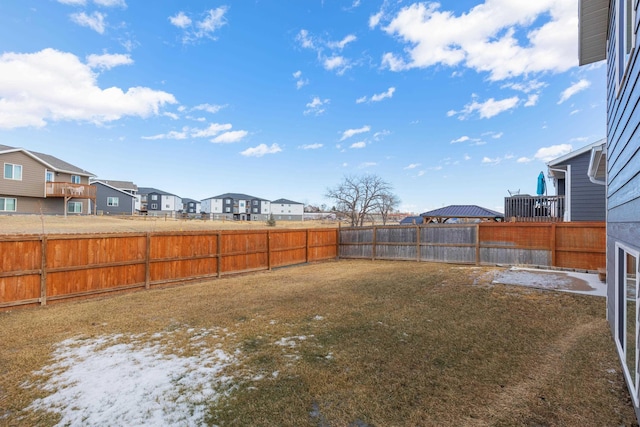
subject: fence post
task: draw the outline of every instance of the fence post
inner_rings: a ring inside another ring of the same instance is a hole
[[[271,231],[269,230],[267,230],[267,251],[268,261],[268,270],[271,271],[271,241]]]
[[[420,226],[418,225],[416,225],[416,261],[419,262],[420,262],[421,258],[421,252],[420,254],[421,249],[420,242]]]
[[[340,255],[341,236],[341,223],[338,223],[337,235],[336,242],[336,260],[340,258],[339,253]]]
[[[476,260],[475,265],[479,266],[480,264],[480,224],[476,224],[476,232],[475,253],[475,258]]]
[[[146,232],[146,243],[145,266],[145,289],[149,289],[150,287],[150,267],[151,245],[151,237],[150,232]]]
[[[375,261],[376,257],[376,249],[377,237],[377,233],[376,226],[373,226],[372,229],[373,234],[372,239],[372,261]]]
[[[221,270],[222,262],[221,264],[222,255],[221,251],[222,245],[222,233],[218,231],[217,236],[217,277],[220,278],[221,276]]]
[[[306,246],[305,259],[305,263],[308,263],[309,261],[309,257],[310,245],[309,241],[310,231],[307,227],[306,234]]]
[[[556,239],[556,223],[552,221],[551,226],[550,240],[551,252],[551,266],[555,267],[557,263]]]
[[[41,306],[46,305],[47,301],[47,288],[46,284],[47,280],[47,265],[46,261],[47,257],[47,237],[44,235],[42,235],[41,248],[41,271],[40,302]]]

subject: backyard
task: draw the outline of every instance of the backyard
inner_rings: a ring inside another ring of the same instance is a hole
[[[499,268],[411,262],[341,260],[290,267],[191,284],[0,313],[0,425],[144,425],[369,426],[440,425],[499,426],[525,425],[552,426],[634,426],[636,421],[605,318],[605,298],[493,283]]]

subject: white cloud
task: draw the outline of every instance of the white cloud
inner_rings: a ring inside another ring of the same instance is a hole
[[[209,125],[206,129],[193,129],[191,132],[191,136],[197,138],[207,137],[211,137],[217,135],[222,132],[228,131],[232,128],[232,124],[222,124],[214,123]],[[220,142],[236,142],[234,141],[217,141]]]
[[[405,43],[405,53],[401,55],[388,52],[383,55],[382,64],[394,71],[415,68],[424,68],[436,65],[465,66],[480,72],[489,72],[489,80],[495,81],[525,75],[547,72],[562,72],[577,65],[577,35],[578,20],[575,0],[540,0],[529,2],[506,0],[487,0],[457,17],[453,12],[440,10],[440,2],[415,3],[401,9],[383,30]]]
[[[526,157],[525,157],[521,157],[517,159],[517,163],[528,163],[532,161],[534,159]]]
[[[225,105],[216,105],[205,103],[204,104],[200,104],[192,108],[192,110],[200,111],[204,111],[212,114],[216,114],[218,112],[222,109],[226,107]]]
[[[212,40],[216,40],[215,32],[225,25],[227,21],[225,16],[228,10],[228,6],[221,6],[214,9],[210,9],[204,12],[203,18],[199,20],[195,20],[181,11],[175,15],[168,18],[171,24],[183,30],[182,41],[184,44],[193,43],[201,39],[206,38]]]
[[[6,129],[24,127],[45,127],[48,121],[69,121],[73,120],[100,123],[115,121],[125,116],[149,117],[160,113],[160,108],[167,104],[177,104],[176,98],[172,94],[143,87],[131,87],[125,91],[115,86],[104,89],[98,87],[95,74],[89,66],[81,62],[75,55],[48,48],[31,54],[8,53],[0,54],[0,128]]]
[[[366,125],[362,127],[355,129],[348,129],[344,131],[340,141],[342,141],[353,136],[357,134],[369,132],[371,130],[370,126]]]
[[[383,100],[387,98],[391,98],[395,92],[396,88],[391,86],[388,90],[382,93],[372,95],[370,99],[368,99],[366,95],[356,100],[356,103],[364,103],[368,101],[373,102],[378,102]]]
[[[237,142],[241,140],[248,135],[248,132],[243,130],[236,131],[229,131],[221,134],[211,140],[211,142],[216,143],[233,143]]]
[[[314,97],[311,102],[306,104],[307,109],[303,113],[306,115],[312,114],[316,115],[320,115],[326,111],[326,105],[331,101],[328,99],[322,100],[318,97]]]
[[[449,142],[452,144],[469,141],[470,139],[470,137],[465,135]]]
[[[465,154],[464,157],[463,157],[465,161],[471,160],[471,156],[470,156],[467,154]]]
[[[541,148],[535,153],[534,158],[545,162],[548,162],[564,155],[572,151],[572,145],[568,144],[553,145],[555,146],[543,147]]]
[[[366,146],[366,142],[365,141],[361,141],[351,144],[350,148],[358,149],[367,147]]]
[[[380,11],[379,12],[375,14],[370,16],[369,19],[368,24],[370,29],[372,29],[376,28],[379,24],[381,19],[382,19],[383,13],[384,12]]]
[[[418,163],[412,163],[402,169],[407,170],[414,169],[420,166],[422,164]]]
[[[373,138],[375,141],[379,141],[383,139],[385,137],[391,134],[392,133],[388,130],[384,130],[374,133]]]
[[[267,154],[274,154],[282,151],[278,144],[275,143],[268,147],[266,144],[261,144],[255,147],[249,148],[239,153],[244,156],[251,157],[261,157]]]
[[[86,0],[58,0],[59,3],[67,5],[79,6],[83,6],[86,4]]]
[[[311,36],[310,36],[308,31],[304,29],[303,29],[301,30],[300,30],[296,37],[296,39],[300,44],[303,48],[311,49],[315,49],[315,44]]]
[[[485,156],[484,158],[483,156],[482,162],[483,164],[487,164],[496,165],[500,163],[502,159],[499,157],[494,158],[490,158]]]
[[[358,167],[358,168],[363,169],[372,167],[377,165],[377,163],[375,162],[362,162]]]
[[[95,12],[88,16],[84,11],[79,13],[75,13],[70,15],[71,20],[75,23],[81,26],[87,27],[99,33],[99,34],[103,34],[105,30],[105,21],[106,15],[99,12]]]
[[[586,142],[591,138],[585,137],[576,137],[569,140],[572,142],[578,142],[582,143]]]
[[[367,101],[367,96],[363,96],[363,97],[356,99],[356,102],[357,104],[364,103]]]
[[[547,83],[542,82],[535,80],[530,80],[517,83],[507,83],[501,86],[504,88],[511,88],[511,89],[523,92],[527,94],[531,92],[538,91],[547,86]]]
[[[561,93],[560,100],[556,103],[560,105],[577,93],[586,89],[591,86],[591,82],[585,79],[582,79],[576,83],[575,83]]]
[[[164,112],[162,115],[170,118],[174,120],[178,120],[179,118],[180,117],[176,114],[171,112]]]
[[[337,74],[342,75],[350,66],[348,60],[344,57],[339,55],[335,55],[330,57],[326,57],[323,61],[323,65],[326,70],[331,71],[335,70]]]
[[[300,146],[299,148],[305,150],[313,150],[318,149],[323,147],[323,144],[319,143],[314,143],[316,144],[308,144]]]
[[[484,102],[480,103],[474,99],[472,102],[464,106],[464,107],[460,112],[451,111],[446,115],[451,116],[457,114],[460,120],[464,120],[468,118],[474,113],[478,113],[480,118],[490,118],[516,107],[521,99],[515,95],[514,97],[498,100],[491,98]]]
[[[114,67],[121,65],[128,65],[133,64],[133,60],[131,59],[130,55],[126,54],[105,54],[99,55],[95,54],[87,55],[87,65],[92,68],[96,68],[104,70],[108,70]]]
[[[183,129],[182,131],[171,131],[166,134],[160,134],[152,136],[143,136],[142,139],[149,140],[171,139],[180,140],[186,139],[188,135],[187,134],[187,129]]]
[[[336,42],[331,42],[327,43],[327,46],[332,49],[336,49],[341,50],[348,44],[357,40],[356,36],[351,34],[349,35],[348,35],[340,41]]]
[[[115,7],[126,8],[127,6],[125,0],[93,0],[94,3],[99,6],[106,7]]]
[[[192,24],[192,20],[183,12],[181,11],[174,16],[169,17],[169,20],[171,24],[179,28],[184,29],[188,27]]]
[[[293,73],[294,80],[295,78],[296,80],[296,88],[299,89],[308,84],[309,84],[309,80],[307,79],[303,79],[302,76],[302,71],[299,70]]]
[[[527,100],[524,104],[525,107],[535,106],[537,103],[539,99],[539,95],[537,94],[530,94],[527,99]]]

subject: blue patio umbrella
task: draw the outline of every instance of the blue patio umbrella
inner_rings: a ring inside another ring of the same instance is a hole
[[[545,194],[546,192],[546,180],[543,172],[541,171],[538,177],[537,186],[537,195],[541,196]]]

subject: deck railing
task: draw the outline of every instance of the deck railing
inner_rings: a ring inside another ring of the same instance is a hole
[[[45,191],[46,197],[68,197],[84,199],[96,199],[96,187],[91,185],[62,182],[47,182],[45,185]]]
[[[565,210],[565,196],[540,196],[517,195],[509,197],[505,197],[504,207],[505,221],[522,221],[559,222],[563,221]]]

